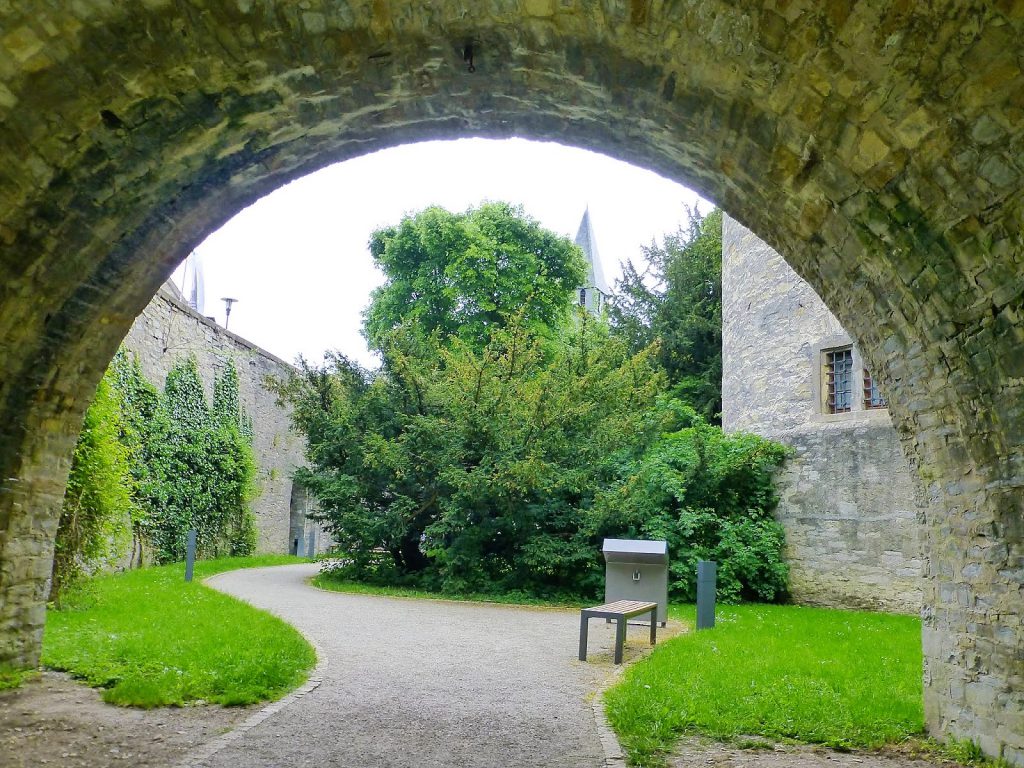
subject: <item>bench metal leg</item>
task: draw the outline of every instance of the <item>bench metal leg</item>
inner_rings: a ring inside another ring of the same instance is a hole
[[[656,643],[657,619],[657,608],[651,610],[650,640],[650,643],[653,647]]]
[[[580,628],[579,653],[579,661],[586,661],[587,656],[588,642],[589,616],[585,612],[581,613]]]
[[[627,618],[624,616],[617,619],[616,634],[616,639],[614,655],[614,664],[621,664],[623,659],[623,652],[626,636]]]

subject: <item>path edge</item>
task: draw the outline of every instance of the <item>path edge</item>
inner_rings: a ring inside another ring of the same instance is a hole
[[[625,755],[617,736],[609,723],[605,710],[605,693],[621,679],[625,665],[621,665],[605,680],[596,692],[591,703],[596,727],[604,754],[604,768],[625,768],[626,764]]]
[[[316,665],[303,685],[281,698],[262,707],[229,731],[197,747],[179,761],[173,764],[171,768],[198,768],[221,750],[243,737],[246,733],[317,688],[322,684],[325,672],[329,662],[327,655],[316,642],[289,623],[289,626],[293,626],[313,648],[317,659]],[[213,589],[217,589],[214,585],[208,583],[225,573],[232,573],[243,569],[236,569],[211,576],[202,581]]]

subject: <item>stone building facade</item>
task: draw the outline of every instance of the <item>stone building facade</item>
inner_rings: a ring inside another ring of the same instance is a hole
[[[723,427],[728,431],[750,431],[786,444],[793,450],[777,478],[781,499],[776,514],[786,531],[786,555],[791,568],[791,592],[796,601],[812,604],[918,613],[922,605],[923,513],[912,475],[882,398],[856,345],[812,289],[785,262],[778,253],[737,222],[725,216],[723,227]]]
[[[144,376],[160,389],[170,369],[180,359],[195,355],[208,398],[211,402],[214,376],[222,370],[227,360],[233,359],[238,372],[240,402],[253,421],[253,445],[257,466],[258,494],[252,503],[258,531],[257,551],[267,553],[296,552],[296,539],[302,539],[302,553],[308,553],[311,533],[319,553],[331,543],[319,526],[304,517],[313,502],[302,489],[294,487],[293,472],[304,463],[304,440],[292,430],[289,413],[265,384],[268,378],[285,378],[294,371],[289,364],[226,329],[193,309],[169,285],[162,288],[136,320],[124,340],[124,346],[139,359]]]

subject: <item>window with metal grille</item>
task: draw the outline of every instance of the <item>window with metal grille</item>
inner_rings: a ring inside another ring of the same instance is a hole
[[[887,408],[887,402],[879,390],[878,385],[868,370],[864,368],[863,372],[864,384],[864,405],[865,409]]]
[[[825,351],[825,365],[827,400],[827,409],[829,413],[840,413],[852,411],[853,393],[853,359],[851,346]]]

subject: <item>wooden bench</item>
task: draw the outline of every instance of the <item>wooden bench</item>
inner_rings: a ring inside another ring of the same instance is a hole
[[[651,618],[650,635],[650,642],[652,646],[656,643],[657,609],[658,603],[623,600],[581,610],[579,660],[586,661],[587,651],[589,620],[595,618],[615,619],[617,623],[614,656],[614,664],[621,664],[626,634],[627,619],[649,613]]]

